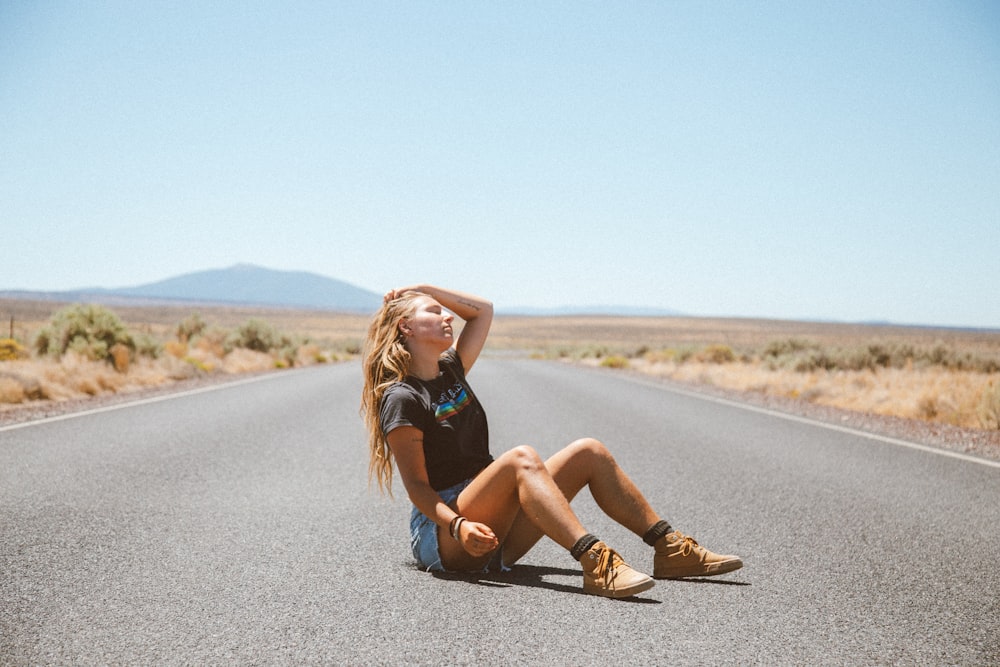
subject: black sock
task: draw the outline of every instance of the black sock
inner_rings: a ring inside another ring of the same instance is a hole
[[[668,522],[661,520],[649,528],[643,537],[644,542],[645,542],[652,547],[659,538],[673,531],[673,529]]]
[[[579,561],[580,559],[599,539],[591,534],[587,533],[577,541],[570,551],[571,554],[574,559]]]

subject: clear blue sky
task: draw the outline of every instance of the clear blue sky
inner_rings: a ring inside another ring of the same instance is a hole
[[[690,314],[1000,327],[1000,3],[987,1],[889,2],[339,2],[6,2],[0,9],[0,290],[130,286],[239,262],[318,273],[376,291],[424,280],[482,293],[502,307],[612,304],[673,308]]]

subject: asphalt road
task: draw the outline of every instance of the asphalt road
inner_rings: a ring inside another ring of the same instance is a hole
[[[745,569],[717,579],[663,582],[635,599],[616,601],[582,595],[579,568],[563,549],[544,541],[509,575],[437,576],[415,570],[407,546],[408,503],[399,484],[395,502],[367,490],[365,438],[357,411],[361,371],[353,364],[286,372],[227,387],[0,431],[0,664],[850,664],[999,664],[1000,656],[1000,468],[676,392],[619,374],[528,360],[486,358],[470,376],[489,413],[494,452],[528,442],[545,454],[584,434],[601,438],[668,520],[714,550],[741,554]],[[651,549],[602,516],[588,496],[574,503],[585,524],[641,569],[651,569]]]

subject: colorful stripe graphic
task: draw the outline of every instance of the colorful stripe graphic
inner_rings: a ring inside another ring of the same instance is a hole
[[[440,404],[436,407],[435,414],[436,419],[439,423],[448,419],[456,415],[469,405],[470,399],[464,387],[461,387],[458,395],[453,399]]]

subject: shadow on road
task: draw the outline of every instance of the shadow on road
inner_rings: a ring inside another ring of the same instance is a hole
[[[437,578],[452,581],[461,581],[482,586],[503,588],[521,586],[546,589],[566,593],[583,594],[581,573],[578,569],[531,565],[514,565],[509,572],[465,573],[450,573],[436,572],[430,573]],[[638,603],[661,604],[658,600],[637,597],[633,596],[622,600]],[[547,576],[569,577],[573,579],[574,584],[566,584],[545,580]]]
[[[718,579],[701,577],[688,577],[686,578],[679,578],[664,580],[660,581],[666,581],[688,583],[695,583],[729,586],[751,586],[751,582]]]

